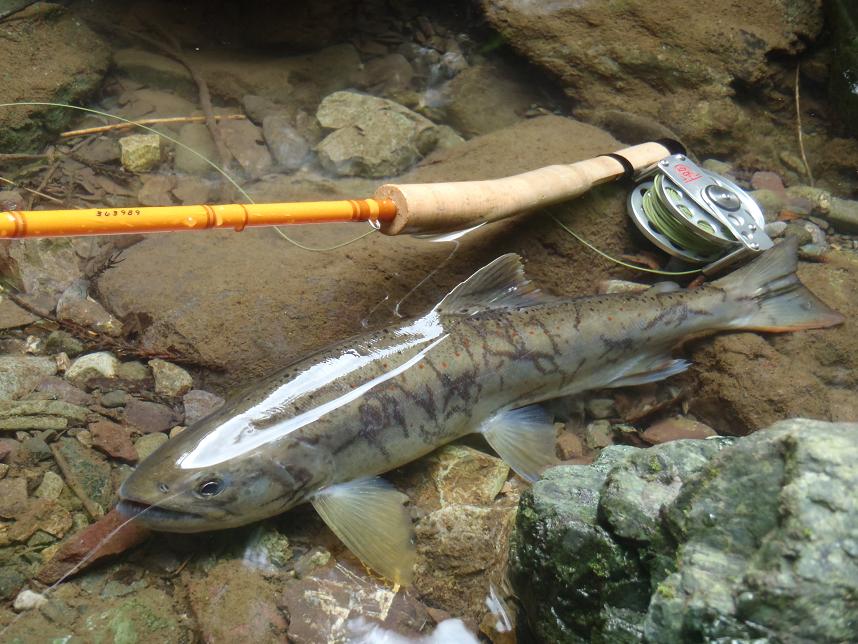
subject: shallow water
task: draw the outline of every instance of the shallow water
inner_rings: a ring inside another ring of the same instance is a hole
[[[797,37],[787,58],[753,64],[729,59],[739,48],[715,55],[689,51],[688,60],[713,59],[712,68],[670,72],[677,59],[648,58],[647,10],[616,8],[617,24],[640,27],[620,34],[595,3],[321,3],[276,8],[272,3],[83,1],[37,4],[0,21],[0,101],[69,100],[130,119],[199,115],[204,96],[182,59],[205,81],[215,115],[245,115],[247,119],[221,122],[217,144],[203,123],[154,126],[215,161],[225,149],[227,171],[255,202],[364,198],[393,177],[408,182],[485,179],[578,160],[669,134],[689,139],[697,156],[729,162],[740,186],[759,189],[774,180],[754,173],[771,170],[791,186],[808,182],[795,144],[790,72],[801,57],[804,134],[817,185],[847,199],[858,195],[858,177],[848,172],[858,153],[826,103],[826,40],[804,52]],[[408,498],[417,533],[418,558],[414,588],[397,589],[362,566],[307,505],[243,529],[193,535],[159,534],[115,554],[45,592],[54,579],[34,578],[59,550],[115,503],[117,489],[135,462],[98,436],[102,422],[138,455],[187,425],[190,405],[180,392],[156,389],[151,367],[127,367],[119,377],[76,381],[77,391],[26,383],[7,397],[65,400],[85,410],[61,426],[2,430],[0,486],[9,502],[0,500],[0,639],[11,641],[218,641],[509,642],[531,638],[506,574],[508,541],[519,496],[526,487],[480,440],[467,440],[389,475]],[[335,340],[424,311],[478,267],[505,252],[520,252],[533,279],[555,295],[590,295],[604,279],[640,277],[589,252],[544,215],[484,226],[454,241],[384,236],[365,225],[295,226],[283,231],[203,232],[23,243],[0,248],[0,272],[37,297],[32,306],[59,312],[75,279],[85,278],[95,304],[71,309],[70,318],[107,328],[121,322],[121,363],[162,355],[185,366],[197,388],[223,396]],[[569,463],[587,463],[614,441],[646,446],[645,429],[662,417],[689,413],[722,433],[744,434],[780,418],[803,415],[855,421],[858,409],[848,395],[858,355],[854,335],[846,329],[784,337],[757,347],[758,335],[690,347],[705,368],[675,381],[557,403],[552,409],[563,426],[558,453]],[[37,153],[56,145],[58,155],[22,161],[0,156],[0,174],[19,185],[17,208],[161,205],[246,200],[231,185],[180,147],[164,142],[152,167],[123,170],[118,141],[127,130],[61,140],[57,131],[105,125],[105,117],[11,111],[0,112],[0,153]],[[633,233],[624,215],[626,188],[611,185],[551,211],[600,248],[616,255],[653,251]],[[318,110],[324,99],[341,90],[389,99],[408,110],[406,121],[366,121],[356,127],[357,139],[382,135],[355,160],[343,159],[335,138]],[[848,285],[856,273],[854,236],[829,228],[830,264],[803,264],[799,274],[824,298],[849,316],[856,310]],[[7,300],[0,302],[0,350],[11,356],[75,354],[71,345],[46,342],[57,323],[38,323]],[[572,24],[577,11],[604,42],[572,53],[554,26]],[[767,383],[735,381],[755,374],[742,359],[751,352],[778,366]],[[73,443],[71,472],[60,470],[48,444]],[[514,38],[522,14],[540,36],[528,51]],[[44,605],[12,608],[22,587],[43,595]],[[687,127],[674,111],[696,102],[703,108],[692,119],[707,126]],[[615,49],[641,51],[638,68]],[[60,475],[60,487],[44,488],[47,471]],[[780,51],[779,36],[762,31],[765,43]],[[127,392],[120,405],[105,401],[117,389]],[[672,55],[689,45],[682,37],[669,48]],[[783,211],[810,207],[793,199]],[[604,75],[603,85],[592,84],[593,69]],[[430,144],[414,131],[432,129]],[[515,12],[507,25],[500,4]],[[580,74],[565,65],[583,59]],[[119,264],[107,259],[122,247]],[[673,93],[671,105],[656,99]]]

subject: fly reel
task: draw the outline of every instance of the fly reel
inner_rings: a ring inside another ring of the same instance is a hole
[[[765,221],[760,207],[746,192],[724,177],[701,168],[681,154],[675,154],[660,161],[642,177],[643,181],[637,184],[628,198],[628,212],[641,233],[663,251],[689,264],[704,265],[703,272],[708,274],[720,272],[733,264],[746,261],[774,245],[764,231]]]

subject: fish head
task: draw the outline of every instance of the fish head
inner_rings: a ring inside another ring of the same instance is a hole
[[[189,533],[236,527],[279,514],[304,501],[315,491],[327,483],[332,471],[330,456],[320,449],[289,437],[282,437],[274,444],[263,444],[244,451],[234,445],[217,445],[223,455],[212,455],[205,440],[213,428],[204,426],[218,420],[212,419],[209,423],[197,424],[165,443],[139,464],[121,486],[119,511],[144,527],[160,531]]]

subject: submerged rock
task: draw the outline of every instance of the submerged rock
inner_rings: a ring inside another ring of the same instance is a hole
[[[225,403],[224,399],[217,395],[203,390],[190,390],[182,397],[185,415],[184,422],[189,425],[212,413],[221,407]]]
[[[193,380],[190,374],[180,367],[164,360],[160,359],[154,359],[149,361],[149,367],[151,368],[155,382],[155,392],[161,395],[175,397],[182,396],[191,390],[193,386]]]
[[[422,156],[434,149],[438,139],[436,126],[426,118],[392,101],[353,92],[341,91],[330,95],[323,100],[316,115],[322,127],[336,130],[319,143],[317,147],[320,162],[326,169],[339,175],[354,176],[381,177],[399,174],[412,165]]]
[[[116,378],[119,361],[112,353],[106,352],[97,352],[84,355],[75,360],[65,374],[66,379],[70,381],[73,385],[81,386],[85,385],[89,380],[96,378]]]
[[[56,362],[50,357],[0,356],[0,400],[16,399],[28,394],[34,389],[46,378],[54,375],[57,371]]]
[[[123,167],[130,172],[140,173],[147,172],[159,164],[161,159],[160,136],[156,134],[135,134],[118,139],[121,150],[121,162]]]
[[[512,578],[537,637],[546,641],[638,641],[663,642],[770,639],[781,641],[845,641],[855,634],[858,598],[858,506],[851,491],[858,485],[858,425],[798,419],[780,422],[745,439],[680,440],[644,450],[607,448],[593,466],[563,466],[552,469],[522,498],[512,552]]]

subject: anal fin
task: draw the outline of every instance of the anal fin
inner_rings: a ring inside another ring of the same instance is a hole
[[[397,584],[407,585],[411,583],[416,555],[410,516],[403,503],[408,498],[387,482],[378,478],[357,480],[334,485],[319,491],[311,500],[314,507],[326,524],[349,549],[366,564],[385,577]]]
[[[542,470],[558,462],[555,450],[556,442],[556,435],[553,423],[545,411],[538,405],[531,405],[526,407],[498,412],[486,420],[478,430],[484,435],[491,446],[512,468],[517,474],[530,482],[536,482]]]

